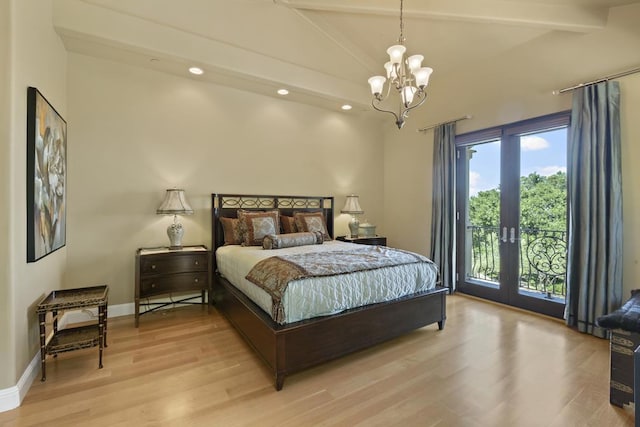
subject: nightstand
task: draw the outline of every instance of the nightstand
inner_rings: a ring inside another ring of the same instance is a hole
[[[361,237],[353,238],[346,236],[339,236],[335,239],[341,241],[367,245],[375,245],[386,246],[387,238],[382,236],[366,237]]]
[[[187,304],[196,297],[190,296],[176,300],[140,303],[140,300],[176,293],[183,293],[191,291],[201,291],[201,304],[205,304],[205,291],[211,299],[210,285],[211,269],[210,252],[204,245],[199,246],[186,246],[179,249],[172,249],[167,247],[155,248],[142,248],[137,250],[136,255],[135,278],[135,327],[139,326],[140,305],[154,306],[141,314],[150,312],[175,303]]]

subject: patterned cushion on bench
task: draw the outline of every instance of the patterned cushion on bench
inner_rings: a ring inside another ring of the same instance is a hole
[[[632,332],[640,332],[640,290],[633,290],[631,298],[625,302],[623,306],[617,310],[609,314],[602,316],[597,319],[597,324],[601,327],[611,329],[621,329]]]

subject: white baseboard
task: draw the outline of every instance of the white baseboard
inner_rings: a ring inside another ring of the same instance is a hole
[[[66,325],[85,322],[97,319],[98,315],[98,309],[94,307],[90,309],[77,310],[65,312],[61,319],[59,321],[59,328],[63,329]],[[108,318],[112,318],[117,317],[134,314],[134,303],[128,303],[112,306],[108,306],[108,310],[107,314]]]
[[[38,352],[31,361],[15,386],[4,389],[0,389],[0,412],[4,412],[19,407],[21,403],[35,379],[40,373],[40,353]],[[93,310],[82,310],[65,312],[59,322],[59,327],[62,328],[68,324],[84,322],[97,318],[97,309]],[[108,307],[108,318],[134,314],[134,303],[128,303]]]
[[[98,315],[98,308],[92,308],[90,309],[78,310],[65,312],[59,323],[59,328],[64,328],[66,325],[85,322],[97,319]],[[135,304],[133,303],[127,303],[113,306],[109,304],[108,309],[108,318],[117,317],[134,314]],[[158,310],[165,310],[186,305],[177,302],[173,303],[169,302],[166,306],[155,308]],[[200,298],[200,293],[196,294],[186,294],[181,296],[180,299],[189,298]],[[151,306],[146,307],[141,303],[140,312],[142,314],[151,310]],[[149,299],[148,302],[166,302],[168,298],[159,298],[157,299]]]
[[[34,380],[39,373],[40,359],[40,355],[38,352],[31,361],[16,385],[7,389],[0,390],[0,412],[7,411],[18,407],[21,403]]]

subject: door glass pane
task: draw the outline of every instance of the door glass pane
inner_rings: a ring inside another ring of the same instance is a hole
[[[558,300],[564,300],[566,293],[566,284],[567,192],[566,175],[567,127],[545,131],[520,136],[521,159],[520,164],[520,275],[519,294]]]
[[[466,227],[465,238],[466,242],[465,273],[467,282],[479,285],[495,287],[499,287],[500,273],[499,232],[500,218],[500,151],[501,143],[499,138],[465,147],[468,167]]]

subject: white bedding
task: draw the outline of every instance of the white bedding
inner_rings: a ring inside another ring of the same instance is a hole
[[[347,309],[391,300],[417,292],[432,289],[435,285],[437,277],[436,267],[429,263],[416,263],[333,276],[306,278],[290,282],[282,300],[284,308],[284,323],[290,323],[314,317],[338,313]],[[273,250],[264,250],[259,246],[244,247],[237,245],[221,246],[216,252],[217,267],[222,276],[239,289],[267,313],[271,314],[271,296],[262,289],[245,279],[252,267],[262,259],[278,255],[306,253],[312,251],[341,251],[357,248],[355,244],[336,241],[328,241],[323,244],[304,246]]]

